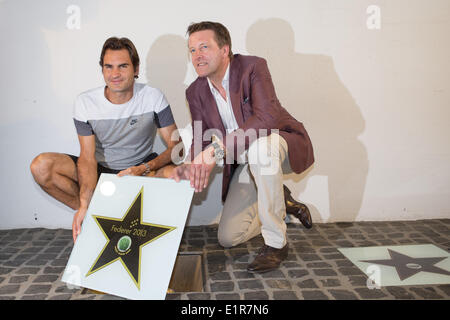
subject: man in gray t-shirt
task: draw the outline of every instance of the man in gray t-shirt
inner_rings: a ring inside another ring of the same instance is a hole
[[[135,82],[139,72],[139,57],[135,47],[129,39],[112,37],[106,40],[101,53],[100,64],[106,85],[84,92],[77,97],[74,107],[74,121],[80,145],[80,157],[59,153],[42,153],[33,160],[30,167],[34,178],[44,191],[76,211],[72,226],[74,242],[81,230],[81,224],[84,218],[98,179],[101,173],[115,173],[119,176],[128,175],[141,175],[163,177],[169,177],[174,167],[171,161],[172,148],[179,142],[170,140],[176,127],[170,107],[164,95],[160,90]],[[167,149],[159,155],[151,152],[157,128],[167,145]]]

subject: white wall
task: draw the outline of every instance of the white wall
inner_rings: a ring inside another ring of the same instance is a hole
[[[285,108],[305,125],[312,139],[317,160],[314,166],[301,176],[291,175],[285,179],[295,196],[311,206],[314,221],[406,220],[450,217],[450,45],[448,39],[450,28],[450,2],[446,0],[370,0],[336,0],[222,1],[200,0],[194,2],[178,1],[44,0],[38,1],[0,0],[0,71],[0,101],[1,191],[0,229],[31,227],[70,228],[73,212],[49,197],[36,186],[29,171],[29,163],[39,152],[52,151],[78,154],[79,148],[72,120],[72,104],[76,94],[103,84],[98,60],[102,44],[109,36],[127,36],[135,43],[141,58],[141,72],[139,80],[161,89],[169,98],[179,129],[189,124],[190,118],[184,99],[184,90],[195,77],[187,56],[185,31],[189,23],[204,20],[220,21],[228,27],[232,36],[234,52],[259,55],[267,58],[280,101]],[[220,202],[221,176],[218,171],[209,190],[194,198],[189,224],[209,224],[217,221],[222,206]],[[74,26],[73,13],[66,10],[74,4],[80,9],[80,29],[69,29],[67,24]],[[380,29],[369,29],[377,24],[371,4],[380,9]]]

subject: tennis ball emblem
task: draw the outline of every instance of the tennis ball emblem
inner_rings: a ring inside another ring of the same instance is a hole
[[[120,238],[117,244],[117,248],[119,251],[120,252],[126,252],[131,246],[132,241],[130,237],[128,236],[124,236]]]

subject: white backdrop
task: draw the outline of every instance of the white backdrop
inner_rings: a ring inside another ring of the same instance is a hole
[[[196,76],[188,60],[185,31],[189,23],[204,20],[220,21],[230,29],[235,53],[259,55],[267,58],[281,104],[306,126],[315,148],[316,164],[304,174],[286,176],[286,182],[295,196],[311,206],[314,222],[377,220],[406,220],[450,217],[450,44],[448,38],[450,27],[450,1],[400,0],[393,1],[369,0],[336,0],[222,1],[200,0],[193,2],[180,1],[42,0],[38,1],[0,0],[0,24],[1,54],[0,101],[1,191],[0,229],[31,227],[70,228],[73,212],[49,197],[34,183],[29,168],[31,160],[41,152],[50,151],[78,154],[79,149],[72,119],[72,103],[80,92],[104,84],[98,62],[102,44],[110,36],[127,36],[135,43],[141,58],[140,81],[161,89],[169,99],[178,127],[183,129],[191,122],[183,91]],[[194,198],[188,223],[193,225],[217,223],[222,206],[220,202],[221,176],[217,171],[209,189]],[[157,152],[163,146],[158,141]]]

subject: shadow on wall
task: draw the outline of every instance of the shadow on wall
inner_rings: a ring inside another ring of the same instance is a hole
[[[314,220],[326,222],[339,221],[355,221],[362,204],[368,170],[368,158],[366,148],[357,137],[364,132],[365,123],[359,108],[349,92],[340,80],[334,68],[332,59],[324,55],[304,54],[295,52],[295,37],[291,24],[281,19],[273,18],[265,20],[259,20],[250,27],[247,33],[246,45],[249,54],[263,57],[267,60],[279,100],[284,107],[298,120],[303,123],[311,138],[316,160],[312,168],[300,175],[291,174],[287,177],[296,185],[292,189],[294,196],[305,190],[308,181],[325,176],[328,182],[328,191],[325,187],[314,191],[323,192],[323,197],[315,195],[314,199],[324,199],[317,203],[308,203]]]
[[[191,131],[191,115],[185,97],[185,91],[187,87],[184,83],[186,76],[189,61],[186,39],[178,35],[166,34],[157,38],[151,46],[146,58],[146,73],[148,85],[160,89],[165,95],[171,106],[178,129],[182,129],[187,126]],[[211,174],[210,185],[203,192],[194,194],[190,211],[188,218],[188,223],[193,225],[214,223],[217,219],[221,211],[222,207],[220,198],[221,196],[222,168],[215,168]],[[191,141],[193,132],[189,132],[189,144]],[[186,143],[185,137],[182,138]]]
[[[0,80],[2,91],[2,117],[0,123],[0,130],[2,153],[1,165],[12,169],[5,171],[0,187],[5,198],[10,200],[5,203],[0,214],[0,228],[35,227],[58,227],[71,225],[73,211],[50,197],[36,185],[29,168],[34,157],[44,151],[70,152],[72,144],[77,140],[71,117],[72,103],[67,104],[58,97],[53,86],[54,81],[50,72],[52,68],[50,51],[43,30],[60,31],[66,30],[66,22],[70,15],[66,10],[74,1],[65,0],[59,1],[44,0],[40,1],[0,1],[0,40],[5,46],[1,67],[3,73],[9,75]],[[83,2],[82,22],[88,22],[98,14],[98,6],[95,1]],[[73,131],[73,136],[71,131],[63,131],[68,124]],[[71,59],[67,59],[67,64],[71,63]],[[79,43],[73,43],[75,48]],[[17,213],[11,216],[10,212]]]

